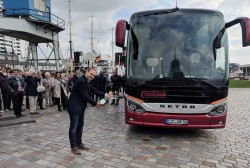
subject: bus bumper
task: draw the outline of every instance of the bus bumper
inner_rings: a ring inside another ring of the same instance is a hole
[[[141,126],[159,127],[172,128],[179,128],[184,129],[182,128],[193,129],[207,129],[224,128],[226,124],[226,117],[227,113],[226,111],[223,115],[217,116],[211,116],[207,114],[174,114],[154,113],[146,112],[142,114],[133,113],[128,111],[126,111],[125,116],[125,123],[130,125]],[[166,123],[167,118],[168,119],[175,120],[177,121],[186,120],[188,124],[170,124]]]

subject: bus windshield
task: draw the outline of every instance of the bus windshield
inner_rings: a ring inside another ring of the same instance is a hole
[[[137,14],[132,16],[130,22],[130,30],[128,36],[127,57],[127,78],[133,81],[143,81],[141,82],[157,80],[181,80],[192,79],[206,81],[217,86],[226,86],[228,79],[228,43],[226,31],[224,32],[221,38],[220,45],[215,48],[213,44],[216,37],[223,29],[225,25],[223,15],[219,12],[212,11],[186,10],[183,10],[170,13]]]

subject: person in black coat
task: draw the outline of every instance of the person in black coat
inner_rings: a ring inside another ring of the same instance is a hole
[[[97,87],[97,77],[96,77],[92,80],[91,81],[91,85],[95,87],[96,89]],[[95,97],[97,101],[97,99],[96,97],[99,97],[93,93],[95,92],[91,92],[90,95],[93,100],[95,100]]]
[[[106,92],[106,77],[104,75],[103,71],[100,71],[99,75],[96,77],[96,81],[97,81],[96,85],[98,90],[104,92]],[[96,101],[103,99],[105,97],[96,96]]]
[[[125,80],[126,82],[125,75],[124,73],[121,77],[121,86],[123,95],[124,95],[125,89],[125,82],[126,84]]]
[[[8,86],[7,88],[8,84],[7,85],[8,78],[7,71],[7,67],[2,67],[0,73],[0,113],[1,113],[6,112],[4,111],[9,110],[5,107],[7,107],[6,103],[8,98],[7,95],[8,97]],[[2,101],[3,103],[3,108],[2,105]],[[9,89],[11,89],[10,86]],[[1,117],[2,115],[0,114],[0,115]]]
[[[45,96],[45,91],[41,91],[43,92],[38,92],[38,104],[40,108],[40,110],[45,110],[45,108],[43,106],[43,100]],[[37,75],[37,80],[39,84],[40,85],[44,86],[43,83],[44,77],[45,79],[45,74],[41,72],[38,72]]]
[[[13,72],[14,75],[8,79],[8,86],[10,86],[11,90],[10,88],[11,92],[10,93],[11,99],[13,103],[14,114],[15,114],[17,118],[20,118],[22,116],[21,111],[21,110],[23,99],[25,84],[24,80],[19,74],[20,70],[16,69],[14,69]]]
[[[99,96],[106,97],[111,97],[113,93],[105,94],[105,93],[98,90],[94,87],[92,85],[90,81],[94,79],[96,75],[96,70],[93,68],[91,68],[87,70],[86,74],[80,77],[74,84],[68,101],[68,105],[67,107],[70,119],[69,137],[71,149],[71,152],[74,154],[80,155],[81,153],[79,149],[85,150],[89,150],[88,149],[82,142],[82,135],[84,123],[84,117],[85,109],[88,102],[92,105],[98,107],[102,107],[101,103],[97,102],[96,102],[90,97],[90,93],[92,92]]]
[[[69,80],[68,85],[69,92],[71,92],[71,91],[73,87],[73,85],[77,80],[78,79],[77,72],[75,72]]]
[[[115,99],[113,99],[111,105],[116,104],[114,105],[118,105],[119,103],[119,92],[121,84],[121,75],[120,77],[117,73],[117,71],[114,71],[112,76],[111,77],[112,87],[112,91],[113,93],[116,97],[116,101],[115,103]]]
[[[1,69],[0,74],[0,85],[2,97],[3,105],[3,109],[5,112],[10,111],[10,102],[11,102],[9,93],[10,91],[9,87],[6,86],[8,86],[7,82],[9,77],[7,70],[8,72],[8,68],[5,66],[4,65]]]

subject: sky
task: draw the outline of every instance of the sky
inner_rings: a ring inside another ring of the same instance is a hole
[[[112,36],[114,38],[115,28],[117,21],[121,19],[129,20],[130,16],[135,12],[144,10],[161,9],[167,8],[167,9],[176,7],[176,0],[127,0],[123,1],[117,0],[74,0],[71,4],[71,20],[72,22],[71,27],[72,33],[73,51],[81,51],[85,53],[90,51],[91,18],[93,18],[94,49],[99,53],[112,55]],[[250,4],[250,0],[177,0],[177,6],[180,8],[198,8],[213,9],[221,11],[224,15],[226,23],[238,17],[250,17],[250,12],[249,8]],[[232,63],[238,63],[241,65],[246,64],[250,64],[250,47],[242,48],[241,29],[239,25],[237,25],[228,29],[230,61]],[[60,45],[60,49],[65,58],[69,58],[69,9],[69,5],[68,0],[51,0],[51,13],[65,20],[65,30],[59,33]],[[114,47],[114,52],[121,52],[121,48]]]

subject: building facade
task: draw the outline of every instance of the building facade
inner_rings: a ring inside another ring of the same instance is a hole
[[[244,75],[244,79],[249,80],[250,80],[250,64],[243,64],[245,65],[240,65],[240,70],[243,71]]]
[[[16,67],[14,66],[19,65],[19,58],[23,57],[22,56],[21,48],[21,44],[20,39],[15,38],[3,35],[0,34],[0,65],[6,65],[10,67]]]

